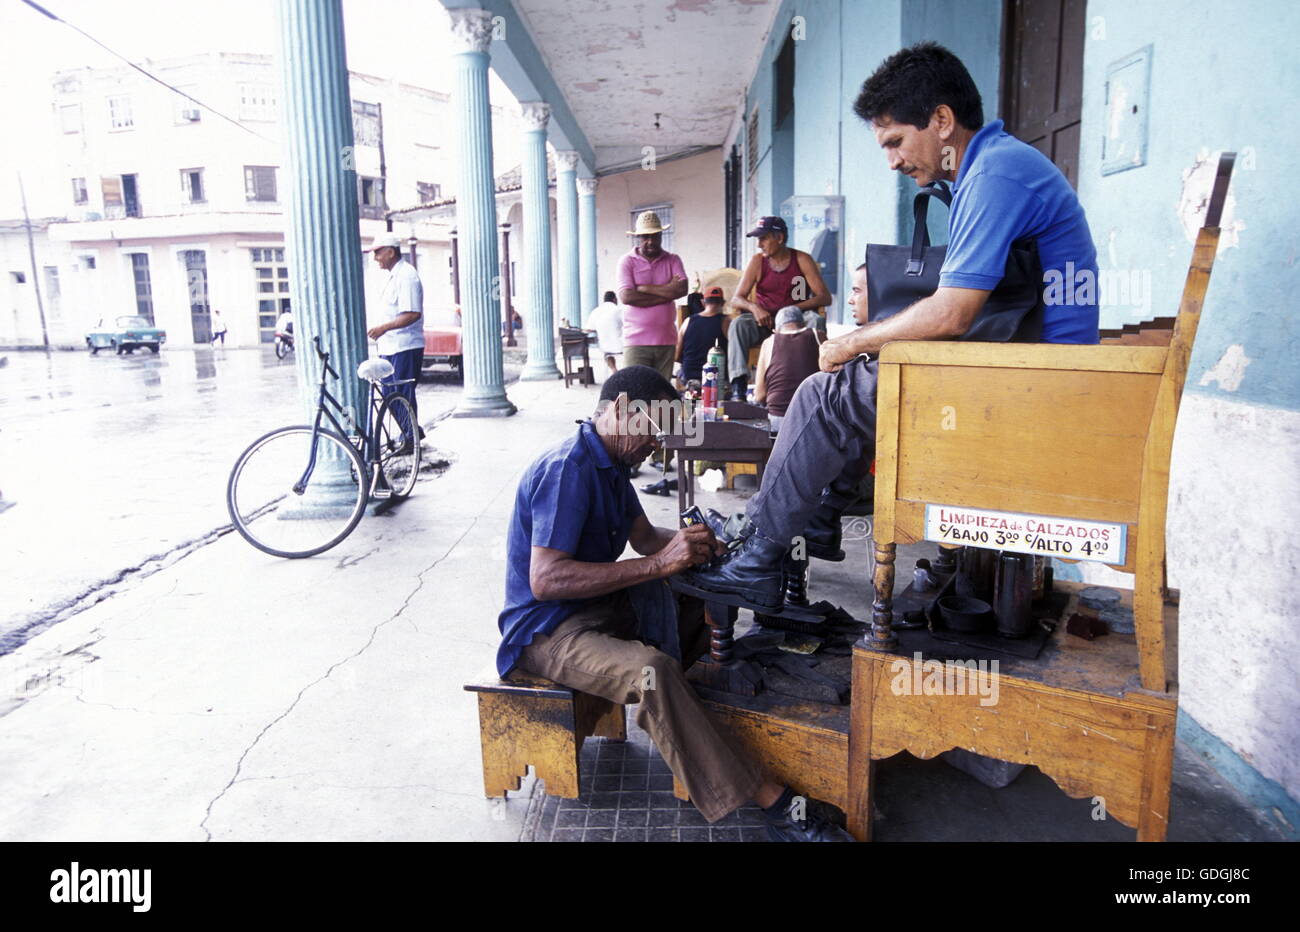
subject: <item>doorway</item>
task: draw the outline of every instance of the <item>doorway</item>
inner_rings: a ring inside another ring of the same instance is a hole
[[[1003,64],[1001,109],[1006,131],[1039,150],[1056,164],[1077,191],[1083,79],[1083,62],[1086,24],[1086,0],[1005,0],[1003,23]]]

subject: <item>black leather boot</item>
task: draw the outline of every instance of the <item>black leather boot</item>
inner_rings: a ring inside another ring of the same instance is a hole
[[[747,400],[748,376],[739,376],[731,380],[730,385],[730,391],[726,400],[734,400],[743,402]]]
[[[803,533],[808,555],[823,560],[839,562],[846,558],[841,546],[842,538],[841,516],[858,500],[859,479],[841,476],[836,478],[823,492],[820,504],[810,517]]]
[[[756,532],[748,535],[740,546],[719,557],[707,569],[686,571],[673,579],[674,588],[697,596],[701,599],[768,612],[779,612],[784,605],[785,585],[784,557],[788,549],[786,545],[767,539]]]

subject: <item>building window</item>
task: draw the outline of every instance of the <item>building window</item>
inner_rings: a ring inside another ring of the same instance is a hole
[[[82,265],[85,270],[92,270],[96,269],[96,257],[91,255],[80,256]]]
[[[285,251],[283,247],[263,247],[249,249],[256,285],[256,297],[258,309],[259,342],[269,344],[274,342],[275,324],[279,314],[290,309],[288,270],[285,261]]]
[[[80,133],[82,129],[81,104],[71,104],[69,105],[60,105],[59,110],[61,129],[64,134],[73,134]]]
[[[176,94],[174,98],[175,109],[174,116],[175,123],[180,125],[200,122],[202,114],[198,104],[181,94]],[[177,89],[193,97],[197,89],[197,85],[185,85]]]
[[[186,203],[197,204],[205,202],[205,192],[203,184],[203,168],[194,168],[181,170],[181,184]]]
[[[85,177],[72,178],[72,187],[74,204],[83,205],[88,203],[88,193]]]
[[[441,199],[441,188],[440,184],[424,182],[417,182],[417,191],[419,203],[430,203],[435,202]]]
[[[358,192],[361,217],[367,219],[383,219],[385,210],[384,187],[383,179],[363,176],[358,178]]]
[[[668,252],[672,251],[673,233],[671,229],[673,217],[673,207],[671,203],[661,203],[639,207],[631,211],[629,229],[635,229],[636,218],[645,211],[652,211],[657,214],[662,225],[671,228],[663,232],[661,239],[661,246],[664,251]],[[640,244],[635,235],[629,237],[633,248]]]
[[[240,89],[240,99],[239,116],[240,120],[272,121],[276,120],[276,102],[274,89],[271,85],[255,84],[241,84]]]
[[[276,169],[272,166],[245,166],[246,199],[250,201],[265,202],[277,202],[276,177]]]
[[[380,110],[379,105],[358,101],[352,101],[352,114],[355,144],[359,146],[380,146]]]
[[[136,300],[138,314],[146,318],[152,326],[154,320],[148,254],[144,253],[132,253],[130,256],[133,272]]]
[[[117,95],[108,98],[110,125],[111,130],[124,130],[134,128],[130,95]]]
[[[752,177],[757,169],[758,163],[759,110],[756,105],[749,118],[747,129],[746,153],[747,165],[747,176]]]
[[[10,271],[13,284],[25,284],[26,280],[24,272],[19,271]]]
[[[101,178],[101,187],[106,219],[119,219],[123,217],[138,217],[142,216],[138,194],[137,179],[136,174],[120,175]]]
[[[194,341],[198,343],[212,342],[211,311],[208,298],[208,276],[206,262],[206,253],[202,250],[183,250],[179,255],[186,271],[187,290],[191,314],[191,329]]]

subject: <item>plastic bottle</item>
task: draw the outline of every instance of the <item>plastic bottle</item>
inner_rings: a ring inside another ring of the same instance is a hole
[[[710,352],[702,371],[701,404],[705,420],[712,420],[717,406],[718,378],[719,370],[712,350]]]

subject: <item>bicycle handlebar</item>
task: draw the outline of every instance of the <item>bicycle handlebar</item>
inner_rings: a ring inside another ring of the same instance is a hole
[[[329,358],[330,354],[322,349],[320,337],[316,335],[313,339],[318,356],[322,362],[326,371],[336,379],[340,378],[339,374],[329,365]]]

